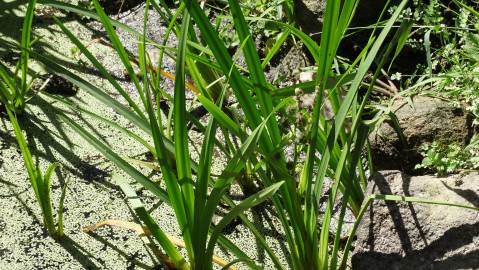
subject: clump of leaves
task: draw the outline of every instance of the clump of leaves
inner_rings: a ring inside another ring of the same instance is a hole
[[[469,64],[469,59],[463,57],[465,53],[464,48],[469,41],[471,34],[477,33],[479,24],[477,19],[471,11],[460,1],[454,1],[457,5],[451,4],[446,6],[444,2],[438,0],[422,1],[414,0],[410,6],[403,11],[403,16],[412,20],[413,24],[412,30],[406,42],[405,48],[424,54],[426,61],[419,61],[413,74],[403,74],[400,81],[402,88],[411,88],[412,85],[423,83],[425,78],[429,78],[433,80],[445,73],[455,72],[453,77],[457,78],[456,81],[461,80],[462,75],[471,73],[472,69]],[[429,84],[431,89],[437,89],[436,93],[442,92],[443,88],[436,87]],[[454,84],[447,82],[443,86],[449,86]],[[390,13],[395,9],[392,7]],[[457,76],[459,72],[461,76]]]
[[[421,150],[424,157],[423,162],[415,167],[418,169],[426,169],[435,171],[438,176],[442,176],[464,170],[474,170],[479,169],[479,140],[476,136],[468,146],[463,147],[456,143],[450,144],[446,144],[435,141],[430,144],[424,144]]]

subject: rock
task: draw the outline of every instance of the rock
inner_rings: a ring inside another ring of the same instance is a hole
[[[322,24],[323,16],[326,4],[324,0],[299,0],[294,2],[294,6],[295,18],[296,23],[298,24],[302,31],[308,34],[317,34],[313,36],[318,42],[320,36],[316,33],[320,33],[322,30]]]
[[[392,106],[392,112],[394,112],[398,120],[404,135],[404,142],[402,142],[393,127],[392,121],[386,121],[380,125],[377,131],[372,133],[369,138],[371,145],[373,157],[373,162],[377,169],[399,169],[406,172],[413,173],[415,165],[421,163],[423,157],[420,155],[420,148],[422,144],[437,141],[447,144],[452,143],[457,143],[461,145],[467,144],[471,137],[473,132],[472,126],[472,118],[461,109],[452,106],[446,101],[440,99],[420,96],[416,96],[413,100],[414,107],[408,104],[406,100],[402,99],[396,101]]]
[[[479,211],[449,206],[413,203],[374,201],[363,218],[357,233],[357,238],[351,262],[353,270],[396,269],[476,269],[479,265]],[[475,173],[464,176],[457,175],[444,178],[439,178],[432,176],[423,176],[411,177],[398,171],[383,171],[375,175],[369,186],[368,192],[376,194],[391,194],[411,196],[479,207],[479,174]]]
[[[266,76],[268,80],[272,83],[279,82],[280,86],[289,86],[288,83],[291,84],[292,81],[298,81],[300,73],[303,68],[309,67],[313,65],[313,62],[309,58],[307,54],[304,49],[300,46],[293,46],[286,54],[278,65],[274,66],[267,72]]]

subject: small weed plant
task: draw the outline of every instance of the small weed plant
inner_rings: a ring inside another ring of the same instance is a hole
[[[438,176],[443,176],[460,171],[469,170],[479,170],[479,141],[476,137],[472,139],[470,144],[465,147],[463,147],[457,144],[444,144],[436,141],[430,144],[426,144],[422,146],[422,154],[424,157],[423,162],[416,167],[418,168],[431,170],[436,172]]]

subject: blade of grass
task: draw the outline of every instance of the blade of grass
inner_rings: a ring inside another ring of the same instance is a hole
[[[14,130],[15,136],[24,160],[25,166],[30,179],[30,183],[34,192],[37,201],[41,209],[44,223],[50,236],[55,238],[63,236],[58,234],[54,223],[50,191],[51,182],[50,181],[51,174],[57,165],[55,163],[50,165],[44,178],[39,168],[34,163],[33,158],[29,149],[25,138],[22,132],[20,125],[17,120],[16,115],[8,108],[6,108],[7,113]]]
[[[213,257],[212,256],[216,242],[223,229],[237,216],[243,212],[263,202],[272,196],[273,196],[280,187],[285,182],[281,181],[274,184],[251,196],[243,201],[230,211],[217,225],[211,234],[206,253],[207,258]],[[210,262],[211,267],[213,262]]]
[[[181,36],[179,40],[179,53],[177,56],[176,75],[174,91],[174,135],[176,159],[176,165],[178,178],[185,203],[185,209],[188,220],[193,221],[194,219],[194,189],[193,187],[189,155],[188,134],[187,128],[185,83],[186,77],[185,73],[186,47],[186,43],[188,35],[188,30],[190,23],[190,18],[188,13],[184,12],[183,17],[183,21],[181,29]],[[191,232],[193,230],[191,221],[189,224]]]
[[[21,56],[21,72],[22,70],[21,79],[21,91],[18,96],[21,100],[21,106],[24,107],[24,98],[27,91],[27,85],[28,65],[30,44],[32,23],[33,23],[34,12],[36,5],[36,0],[29,0],[23,24],[22,33],[21,45],[22,49]]]
[[[88,93],[101,102],[107,106],[111,108],[137,126],[141,129],[148,133],[152,133],[149,129],[149,125],[147,121],[131,111],[125,106],[111,97],[100,89],[92,84],[71,72],[57,64],[52,60],[45,56],[35,52],[31,52],[31,55],[36,59],[44,63],[47,69],[64,78]]]
[[[117,174],[113,174],[112,178],[119,186],[122,190],[137,215],[140,219],[150,231],[151,233],[159,243],[169,257],[169,258],[173,260],[178,267],[178,269],[189,269],[186,261],[164,232],[153,219],[146,209],[136,193],[135,190],[133,190],[125,179]]]
[[[287,29],[287,30],[282,32],[274,44],[268,52],[268,53],[261,63],[263,69],[267,66],[273,57],[278,53],[282,46],[290,35],[291,31],[292,30]]]
[[[146,98],[144,93],[139,82],[139,81],[130,61],[130,59],[124,47],[116,33],[110,20],[106,14],[98,1],[99,0],[92,0],[98,15],[107,33],[112,44],[126,69],[130,79],[132,80],[142,100],[145,107],[146,107]]]
[[[331,191],[331,195],[328,198],[328,203],[325,214],[323,219],[326,219],[322,226],[320,240],[320,255],[322,267],[327,267],[328,259],[328,244],[329,234],[328,234],[330,222],[328,221],[331,217],[333,204],[335,200],[340,177],[352,143],[349,139],[344,147],[343,146],[341,157],[336,172],[335,180]],[[358,71],[358,75],[362,73],[366,74],[367,69],[375,59],[380,48],[386,37],[405,6],[408,0],[403,0],[400,4],[397,9],[381,32],[379,36],[365,60],[361,64]],[[339,132],[337,125],[343,125],[347,112],[351,106],[356,92],[359,88],[351,88],[355,85],[359,86],[361,78],[356,77],[348,93],[339,110],[332,128],[332,132],[328,136],[333,138],[333,142],[337,139]],[[368,94],[372,91],[372,86],[370,86],[354,118],[351,130],[351,134],[355,134],[361,119],[360,118],[368,97]],[[387,50],[382,57],[381,62],[378,66],[373,81],[376,79],[387,57],[392,50],[394,41],[388,45]],[[320,166],[322,166],[330,160],[324,160],[324,156]],[[395,40],[399,37],[398,32],[393,39]]]
[[[130,175],[130,176],[163,201],[168,202],[169,199],[165,191],[137,170],[126,161],[117,154],[104,143],[92,135],[86,130],[62,112],[58,112],[58,117],[63,121],[82,137],[90,144],[94,147],[107,158],[124,171]]]
[[[130,96],[119,84],[111,75],[106,69],[97,59],[80,41],[72,32],[65,27],[63,23],[62,23],[56,18],[54,18],[55,22],[60,28],[68,37],[75,45],[80,51],[93,65],[101,73],[103,77],[107,79],[110,83],[123,97],[127,101],[130,106],[142,119],[147,119],[143,113],[136,103],[132,100]]]
[[[265,74],[254,42],[251,35],[248,24],[246,22],[242,11],[237,1],[233,0],[229,0],[229,6],[235,27],[241,43],[245,42],[245,44],[242,48],[248,68],[250,76],[254,84],[262,87],[263,88],[267,88],[267,84]],[[267,117],[269,113],[273,110],[273,103],[270,94],[264,91],[255,91],[257,95],[260,104],[260,108],[263,117]],[[281,139],[280,131],[276,119],[271,117],[267,126],[269,134],[272,141],[273,145],[278,145]]]

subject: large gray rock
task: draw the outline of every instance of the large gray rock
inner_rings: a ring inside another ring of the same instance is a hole
[[[447,206],[413,203],[375,201],[367,211],[358,230],[354,253],[352,257],[352,270],[395,269],[479,269],[479,211]],[[439,178],[432,176],[426,176],[410,177],[397,171],[384,171],[375,175],[369,187],[369,192],[376,194],[392,194],[419,197],[479,207],[479,175],[476,173],[463,176],[456,175],[445,178]]]
[[[449,102],[435,98],[420,96],[413,97],[413,107],[405,99],[399,99],[393,104],[392,109],[398,119],[400,127],[404,135],[404,141],[402,141],[393,127],[392,121],[386,121],[380,125],[377,131],[372,133],[369,137],[373,154],[373,162],[378,170],[385,169],[383,170],[397,169],[408,172],[413,172],[415,165],[421,163],[422,159],[420,147],[425,143],[429,143],[436,141],[446,144],[455,143],[462,145],[467,144],[472,136],[473,131],[472,126],[472,118],[461,109],[452,106]]]

